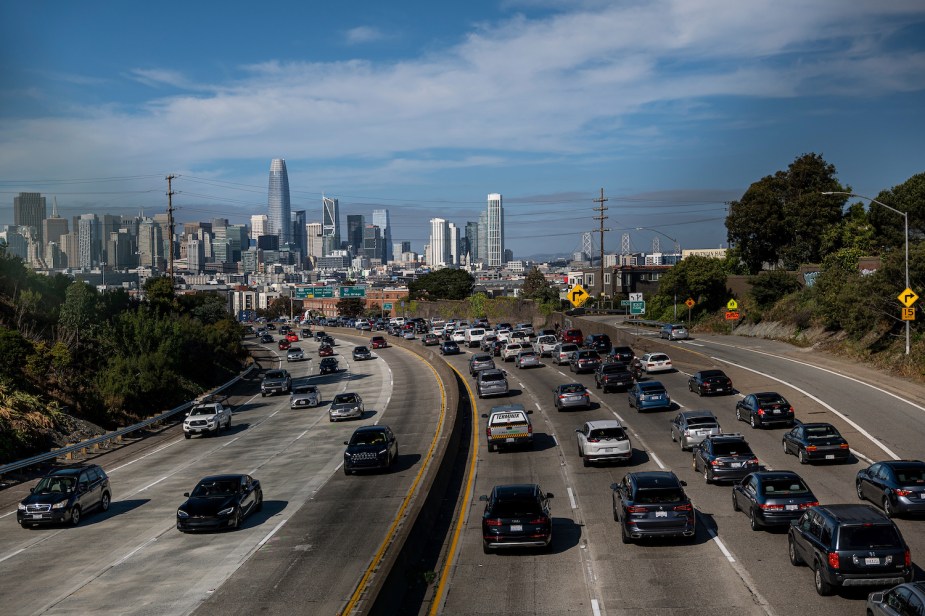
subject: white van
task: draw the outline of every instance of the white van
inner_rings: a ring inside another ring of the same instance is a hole
[[[469,348],[479,346],[486,333],[485,329],[481,328],[471,328],[466,330],[465,329],[464,341]]]

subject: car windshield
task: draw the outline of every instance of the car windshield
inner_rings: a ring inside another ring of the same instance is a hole
[[[517,517],[541,513],[541,508],[535,499],[507,499],[495,501],[490,514],[497,517]]]
[[[677,502],[683,500],[684,497],[681,489],[675,487],[665,488],[649,488],[637,490],[634,501],[639,504],[660,504]]]
[[[839,549],[854,550],[864,550],[873,548],[902,546],[902,542],[893,526],[884,524],[876,524],[868,526],[845,525],[840,528],[839,537]]]
[[[317,386],[297,386],[293,388],[293,394],[309,394],[317,392]]]
[[[276,370],[272,370],[267,372],[265,378],[270,379],[279,379],[284,378],[284,372]]]
[[[805,431],[806,437],[809,439],[819,439],[840,436],[839,432],[832,426],[817,426],[815,427],[807,427]]]
[[[39,494],[60,493],[68,493],[73,492],[75,484],[75,478],[71,477],[53,475],[40,480],[32,492]]]
[[[592,438],[604,440],[616,440],[621,441],[627,439],[624,428],[612,427],[610,428],[602,428],[592,429],[589,434],[589,438]]]
[[[384,432],[378,431],[365,431],[354,434],[350,443],[352,445],[371,445],[385,443],[386,439]]]
[[[713,447],[713,453],[718,456],[749,456],[753,455],[745,443],[741,442],[714,442]]]
[[[763,492],[767,495],[782,496],[809,494],[809,489],[802,481],[792,478],[782,478],[784,479],[765,480],[762,485]]]
[[[333,400],[333,404],[347,404],[356,402],[356,394],[337,394]]]
[[[560,392],[569,394],[578,393],[585,393],[585,388],[583,385],[575,383],[577,384],[572,384],[564,385],[560,387]]]
[[[717,424],[715,419],[707,417],[688,417],[687,422],[688,426],[700,428],[707,427],[715,427]]]
[[[198,407],[194,407],[190,412],[190,416],[210,416],[215,414],[215,409],[211,406],[202,406]]]
[[[234,480],[211,480],[209,481],[203,481],[198,484],[190,496],[194,497],[227,497],[237,493],[238,482]]]

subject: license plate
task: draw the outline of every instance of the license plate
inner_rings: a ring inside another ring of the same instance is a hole
[[[924,492],[920,494],[920,498],[923,499],[925,499],[925,492]]]
[[[515,439],[513,438],[505,438],[506,442],[511,443],[515,442]]]
[[[32,514],[31,517],[33,519],[42,519],[42,514]]]
[[[599,450],[603,453],[609,453],[613,452],[613,448],[602,448]]]
[[[519,525],[515,525],[512,524],[509,529],[513,532],[522,532],[523,528],[522,525],[518,524]]]
[[[781,413],[782,412],[778,409],[774,409],[772,413],[776,415]]]
[[[798,509],[798,505],[785,505],[785,510],[796,510]]]
[[[830,460],[836,459],[834,454],[827,454],[826,456],[825,454],[825,459]]]
[[[739,462],[734,462],[729,465],[733,468],[741,468],[743,463]]]
[[[874,558],[869,557],[865,558],[865,565],[879,565],[880,563],[880,559],[878,558]]]
[[[667,517],[667,512],[663,511],[659,511],[655,512],[655,517],[659,518],[663,517]]]
[[[714,391],[719,392],[723,392],[724,390],[724,388],[719,387],[714,389],[716,390]]]

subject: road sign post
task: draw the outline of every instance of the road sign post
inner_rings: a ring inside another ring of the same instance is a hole
[[[583,305],[590,297],[590,296],[581,284],[577,283],[571,287],[567,293],[567,297],[572,305],[577,308]]]

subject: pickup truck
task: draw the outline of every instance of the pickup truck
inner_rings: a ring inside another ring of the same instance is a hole
[[[205,436],[215,436],[223,429],[231,427],[232,415],[231,407],[226,406],[221,402],[196,403],[189,412],[183,422],[183,430],[185,438],[189,439],[195,434],[201,434]]]
[[[541,357],[551,356],[553,351],[555,348],[558,341],[554,335],[540,335],[533,344],[534,351]]]
[[[520,404],[511,404],[491,408],[490,412],[481,416],[486,419],[486,435],[488,452],[495,451],[502,447],[507,447],[523,445],[533,447],[533,429],[529,416],[533,412],[526,409]]]
[[[287,370],[279,369],[274,369],[266,372],[260,387],[262,397],[276,393],[289,393],[291,390],[291,377]]]

